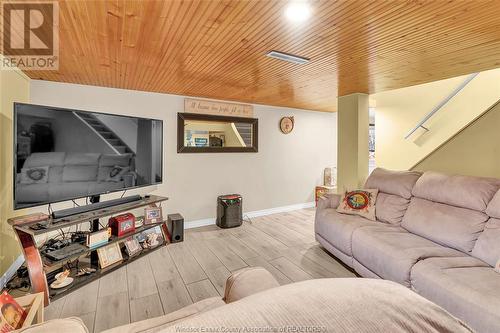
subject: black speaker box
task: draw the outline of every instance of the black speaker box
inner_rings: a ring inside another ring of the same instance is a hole
[[[181,242],[183,241],[184,229],[184,219],[181,214],[176,213],[174,214],[169,214],[167,217],[167,225],[171,238],[171,243]]]

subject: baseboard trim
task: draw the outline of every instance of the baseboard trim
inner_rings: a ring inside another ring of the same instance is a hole
[[[254,218],[273,214],[291,211],[308,208],[311,208],[315,206],[315,202],[307,202],[303,203],[285,206],[271,208],[262,210],[246,212],[243,213],[244,217]],[[185,222],[184,227],[185,229],[189,229],[194,228],[205,226],[212,225],[216,223],[216,218],[208,218],[204,219],[189,221]]]

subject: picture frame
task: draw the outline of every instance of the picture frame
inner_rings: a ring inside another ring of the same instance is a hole
[[[121,252],[120,247],[118,242],[116,242],[104,247],[100,248],[97,250],[99,261],[101,268],[105,268],[110,266],[123,260],[123,257]]]
[[[145,225],[162,222],[162,208],[160,207],[147,207],[145,208],[144,221],[144,225]]]
[[[136,238],[132,237],[131,237],[124,242],[127,254],[131,257],[141,252],[142,248],[139,242]]]

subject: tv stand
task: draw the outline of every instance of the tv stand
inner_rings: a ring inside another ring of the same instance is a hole
[[[75,227],[81,224],[90,223],[92,232],[100,229],[99,219],[147,207],[157,207],[169,198],[151,195],[136,200],[104,207],[97,208],[95,203],[89,206],[94,209],[57,219],[47,216],[42,219],[43,214],[33,214],[9,219],[8,222],[14,230],[21,245],[28,269],[32,293],[43,292],[45,305],[49,304],[53,300],[63,296],[141,257],[166,245],[171,241],[167,226],[166,220],[136,227],[134,231],[121,236],[111,236],[107,243],[91,248],[83,246],[81,252],[72,254],[58,261],[50,260],[44,253],[40,252],[41,247],[35,239],[49,239],[58,233],[53,232],[63,229],[67,230],[71,227]],[[96,265],[97,250],[114,243],[123,243],[132,236],[157,227],[161,230],[163,241],[156,247],[144,249],[138,254],[131,256],[124,253],[122,261],[102,269]],[[48,287],[53,280],[55,273],[62,270],[67,266],[72,267],[70,276],[74,278],[73,283],[61,289],[54,289]],[[84,267],[93,266],[97,270],[89,275],[76,276],[75,267]],[[44,228],[30,228],[38,224],[43,224]],[[106,228],[106,222],[101,221],[102,227]],[[93,198],[94,203],[98,198]]]
[[[92,196],[90,199],[91,204],[89,205],[81,206],[68,209],[59,210],[52,213],[52,218],[56,221],[63,218],[99,209],[104,208],[112,207],[118,205],[136,201],[139,201],[143,198],[139,195],[135,195],[122,198],[100,202],[100,196]]]

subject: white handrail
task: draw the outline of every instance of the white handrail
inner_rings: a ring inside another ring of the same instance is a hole
[[[418,128],[422,128],[427,131],[429,130],[422,125],[428,120],[445,105],[467,85],[471,81],[480,73],[473,73],[468,76],[462,83],[435,107],[434,107],[432,111],[427,114],[413,129],[408,132],[404,139],[408,139]]]

